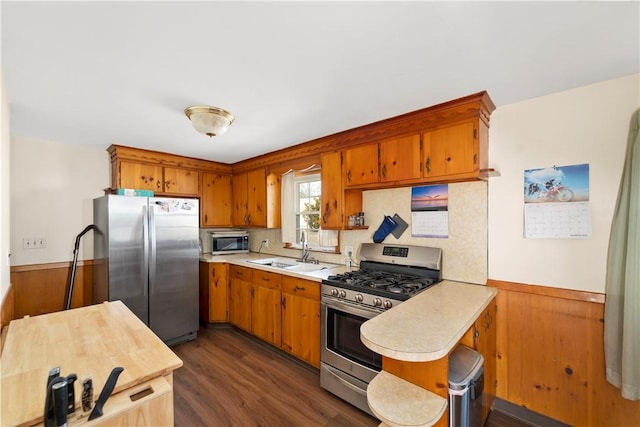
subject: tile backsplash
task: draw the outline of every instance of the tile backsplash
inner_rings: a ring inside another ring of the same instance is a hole
[[[365,224],[370,228],[366,230],[340,231],[340,249],[344,252],[344,246],[353,246],[356,252],[354,259],[358,262],[358,248],[362,242],[372,242],[373,233],[377,230],[385,215],[399,214],[409,226],[397,240],[391,233],[383,243],[439,247],[443,249],[443,277],[450,280],[481,284],[485,284],[487,279],[487,247],[488,243],[487,230],[487,183],[483,181],[449,184],[449,238],[428,238],[411,236],[411,187],[368,191],[363,192],[363,209],[365,213]],[[301,250],[283,248],[280,229],[265,230],[261,229],[249,229],[252,251],[281,256],[298,257]],[[314,252],[313,256],[324,262],[344,264],[345,254],[334,254]],[[205,249],[210,246],[207,229],[201,229],[200,234]],[[269,248],[259,248],[263,239],[269,239]]]

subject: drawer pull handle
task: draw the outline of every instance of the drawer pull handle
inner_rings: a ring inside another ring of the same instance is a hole
[[[297,286],[296,285],[295,290],[304,291],[305,289],[305,287]]]

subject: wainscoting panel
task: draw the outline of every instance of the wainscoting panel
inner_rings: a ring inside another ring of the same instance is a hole
[[[577,426],[640,426],[640,401],[630,401],[622,398],[619,391],[605,380],[603,333],[604,305],[604,295],[600,294],[489,280],[488,285],[498,288],[497,305],[497,397],[562,422]]]
[[[55,263],[11,267],[11,280],[14,297],[13,319],[21,318],[27,315],[34,316],[64,310],[66,292],[71,271],[71,262]],[[92,281],[93,265],[92,261],[78,262],[74,283],[74,288],[71,307],[74,308],[92,304]]]

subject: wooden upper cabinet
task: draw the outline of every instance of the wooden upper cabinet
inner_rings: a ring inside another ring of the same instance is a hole
[[[379,143],[380,167],[380,182],[389,182],[416,179],[421,178],[421,155],[420,134],[390,139]]]
[[[197,197],[199,194],[199,188],[200,184],[199,173],[196,171],[185,169],[172,168],[164,167],[164,193],[183,195],[187,195]]]
[[[348,227],[348,215],[355,215],[362,210],[362,189],[344,189],[344,175],[342,172],[342,165],[343,153],[339,152],[324,153],[321,157],[321,178],[322,186],[320,214],[321,214],[321,228],[329,230],[334,230],[349,229],[354,227]]]
[[[260,169],[248,172],[247,177],[248,205],[248,225],[266,227],[267,223],[267,202],[266,191],[267,187],[266,180],[266,174],[264,169]]]
[[[232,178],[232,213],[233,225],[238,226],[244,226],[267,227],[267,191],[266,174],[265,169],[258,169],[249,172],[234,174]]]
[[[343,188],[342,161],[342,152],[331,152],[321,155],[321,205],[320,209],[321,213],[321,227],[324,229],[342,229],[344,218]]]
[[[200,218],[201,226],[205,227],[218,226],[232,226],[231,213],[232,208],[231,193],[231,175],[224,174],[202,173],[202,182],[200,207],[201,213]]]
[[[233,174],[232,179],[232,219],[233,225],[240,226],[245,226],[248,222],[248,188],[247,173],[241,173],[239,174]]]
[[[345,187],[375,183],[379,181],[378,166],[378,144],[370,144],[344,150],[344,167],[343,171],[345,175]]]
[[[423,133],[424,176],[429,178],[434,177],[454,177],[458,175],[463,179],[465,174],[477,174],[479,170],[480,155],[479,150],[478,132],[474,122],[466,122]]]
[[[163,192],[163,168],[160,166],[122,161],[119,166],[117,187],[120,188],[150,190],[157,192]]]

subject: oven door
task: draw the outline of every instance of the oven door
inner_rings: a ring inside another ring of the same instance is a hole
[[[323,295],[321,307],[321,361],[358,379],[368,384],[382,368],[382,357],[368,348],[360,340],[360,328],[363,323],[381,313],[381,311],[352,305]]]

